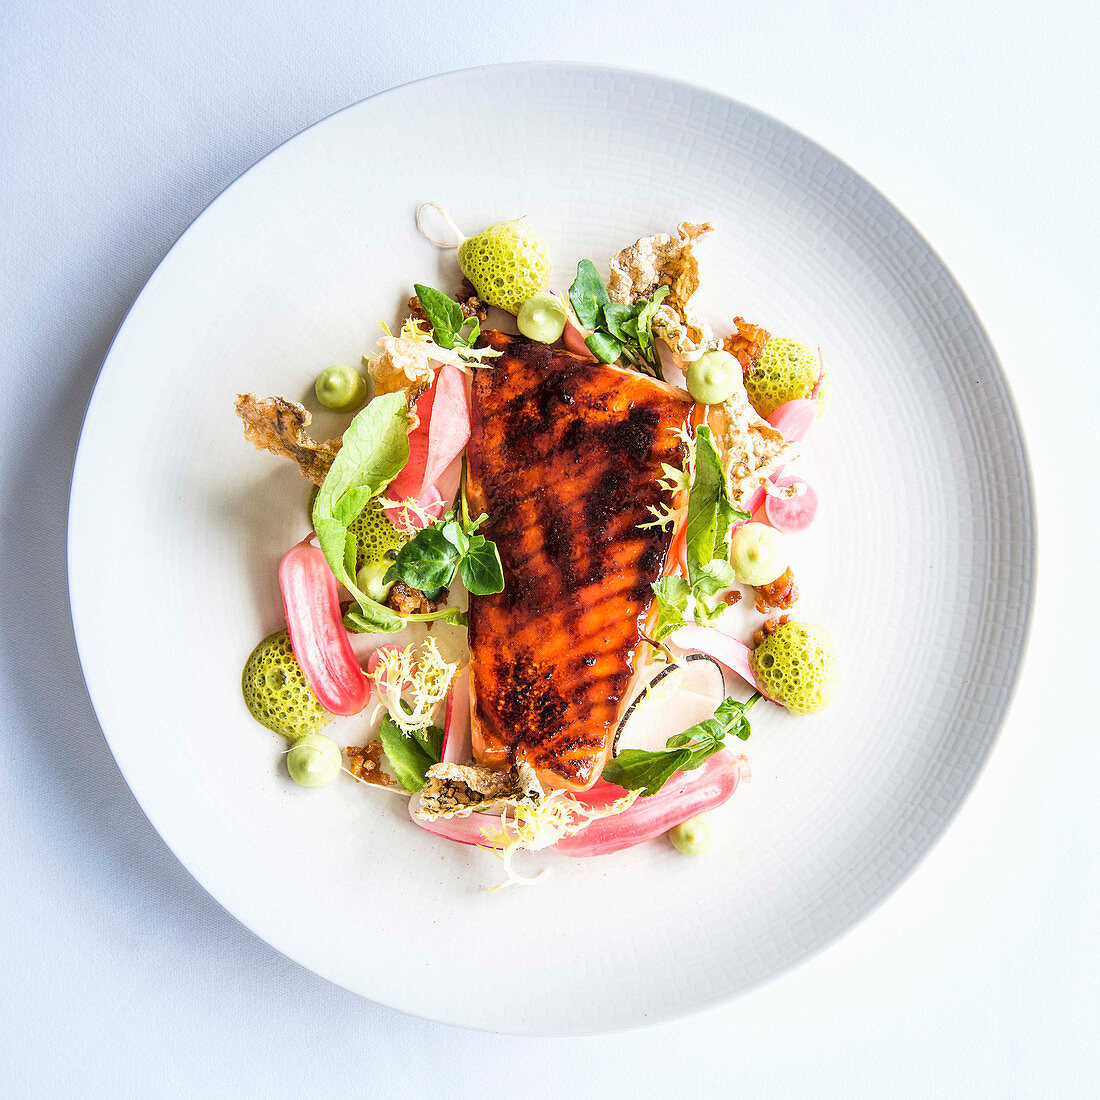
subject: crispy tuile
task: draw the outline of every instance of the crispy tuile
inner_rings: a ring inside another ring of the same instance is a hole
[[[765,483],[776,469],[793,461],[800,450],[798,442],[786,440],[782,433],[757,414],[748,399],[744,384],[738,379],[733,394],[722,405],[707,406],[707,417],[722,457],[731,497],[738,507],[744,507],[753,491]],[[771,491],[779,495],[790,495],[790,491],[771,487]]]
[[[650,298],[660,286],[669,286],[669,295],[656,311],[653,322],[653,331],[664,339],[674,353],[681,357],[703,349],[717,347],[717,341],[707,322],[692,306],[691,299],[700,284],[698,264],[693,251],[695,241],[714,230],[711,222],[698,223],[681,222],[673,235],[661,234],[640,238],[611,258],[608,291],[613,301],[629,304]]]
[[[311,422],[311,414],[300,404],[278,397],[260,399],[254,393],[237,394],[235,409],[243,423],[246,437],[257,449],[291,459],[297,463],[303,476],[319,486],[322,482],[342,444],[338,437],[319,444],[304,432]]]

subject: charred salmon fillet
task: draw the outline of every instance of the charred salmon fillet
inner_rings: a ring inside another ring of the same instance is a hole
[[[638,528],[653,517],[646,506],[668,503],[668,492],[660,487],[661,463],[682,464],[681,432],[690,422],[693,403],[685,392],[632,371],[595,362],[521,338],[486,330],[483,342],[502,353],[488,369],[475,369],[472,384],[472,433],[468,448],[467,494],[471,515],[488,514],[483,532],[497,543],[506,586],[499,595],[471,596],[469,616],[473,747],[477,763],[499,769],[524,759],[546,786],[585,789],[598,778],[608,754],[635,670],[642,621],[652,604],[652,583],[663,574],[672,534],[659,528]]]

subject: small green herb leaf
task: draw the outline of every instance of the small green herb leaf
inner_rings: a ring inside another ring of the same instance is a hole
[[[622,344],[617,338],[605,332],[595,331],[585,339],[585,343],[589,350],[602,362],[610,364],[616,363],[621,357],[623,349]]]
[[[610,300],[607,290],[594,264],[590,260],[582,259],[578,264],[576,275],[568,293],[570,303],[581,325],[589,329],[596,329],[600,322],[601,310]]]
[[[615,756],[603,769],[602,778],[629,789],[639,790],[643,798],[656,793],[676,771],[694,770],[723,747],[725,738],[732,734],[745,741],[751,733],[747,712],[761,696],[756,692],[743,704],[729,697],[717,706],[714,716],[668,738],[664,749],[652,750],[627,749]]]
[[[408,542],[401,547],[394,563],[385,573],[384,584],[399,580],[421,591],[445,587],[451,582],[461,556],[459,549],[447,538],[442,527],[434,524],[421,530]]]
[[[417,792],[423,788],[427,771],[436,762],[417,738],[403,734],[394,722],[391,716],[386,714],[381,723],[379,733],[384,751],[399,781],[406,790]]]
[[[433,338],[437,344],[446,349],[454,349],[456,342],[466,343],[458,339],[466,319],[458,302],[436,289],[419,284],[413,284],[419,302],[432,327]]]
[[[504,588],[504,580],[502,566],[496,544],[481,535],[473,535],[469,540],[469,548],[460,565],[460,573],[463,584],[471,594],[483,595],[501,592]]]
[[[670,575],[661,578],[652,585],[658,607],[658,618],[655,641],[662,641],[686,623],[685,616],[690,589],[688,583],[682,576]]]
[[[692,756],[691,750],[687,748],[649,751],[636,749],[625,749],[604,766],[602,779],[630,790],[639,790],[642,796],[649,796],[659,791],[674,773],[689,766]]]

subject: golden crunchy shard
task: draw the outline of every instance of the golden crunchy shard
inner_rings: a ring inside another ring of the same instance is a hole
[[[427,770],[425,785],[420,794],[420,804],[416,811],[417,816],[429,820],[439,817],[464,816],[475,811],[536,804],[543,796],[543,790],[533,768],[525,762],[519,762],[510,769],[501,771],[478,766],[436,763]]]
[[[690,301],[700,283],[698,264],[693,252],[694,242],[714,229],[714,224],[681,222],[674,235],[658,234],[641,238],[611,258],[608,291],[613,301],[629,304],[651,297],[660,286],[668,286],[670,293],[654,315],[653,328],[679,358],[719,344],[708,323],[692,306]]]
[[[752,492],[765,483],[776,469],[793,461],[799,452],[799,443],[785,439],[782,433],[760,417],[750,403],[743,383],[738,378],[733,395],[722,404],[708,407],[708,420],[723,459],[731,498],[737,507],[743,508]],[[774,492],[785,496],[790,492],[773,488]]]
[[[341,446],[341,438],[331,439],[323,443],[316,442],[304,432],[311,422],[311,414],[300,404],[278,397],[259,399],[254,393],[237,394],[235,409],[244,424],[245,435],[257,448],[296,461],[302,475],[316,484],[321,484]]]
[[[399,390],[408,390],[412,401],[431,384],[435,373],[432,365],[433,353],[439,350],[415,320],[410,318],[402,328],[399,336],[393,336],[387,328],[384,335],[378,342],[380,353],[363,357],[363,363],[370,375],[374,385],[374,395],[379,396]]]

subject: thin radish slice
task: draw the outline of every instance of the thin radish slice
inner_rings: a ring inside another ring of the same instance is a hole
[[[564,346],[568,351],[593,362],[597,360],[585,343],[586,334],[578,324],[570,308],[567,312],[567,319],[562,338]]]
[[[471,725],[469,672],[468,668],[456,673],[447,696],[441,757],[443,762],[448,763],[464,764],[472,759]]]
[[[587,857],[610,854],[655,838],[695,815],[715,808],[731,798],[740,780],[740,764],[728,750],[722,750],[693,770],[674,773],[660,790],[652,795],[638,798],[630,807],[618,814],[594,820],[580,831],[557,842],[553,849],[569,857]],[[587,806],[601,810],[628,793],[617,785],[598,781],[590,791],[575,796]]]
[[[285,554],[279,565],[279,581],[292,648],[309,685],[324,708],[334,714],[346,716],[356,714],[366,706],[371,694],[370,683],[352,649],[348,633],[343,624],[337,581],[322,552],[311,544],[312,534]]]
[[[685,650],[696,650],[708,654],[725,667],[736,673],[755,689],[756,683],[750,660],[751,651],[748,646],[736,639],[712,627],[703,627],[696,625],[688,625],[680,628],[670,636],[670,640]]]
[[[415,795],[409,799],[409,813],[413,822],[421,828],[437,836],[462,844],[494,849],[497,846],[485,840],[481,831],[483,826],[499,829],[501,820],[494,815],[475,813],[462,817],[447,818],[443,817],[427,820],[418,816],[416,812],[420,805],[420,795]]]
[[[800,483],[804,489],[799,495],[786,498],[770,495],[765,498],[764,508],[767,519],[776,530],[785,533],[796,533],[808,527],[815,517],[818,504],[817,494],[804,479],[788,477],[778,480],[777,485],[782,488],[787,488]]]
[[[417,401],[417,412],[420,423],[409,435],[410,456],[405,466],[390,485],[386,494],[389,498],[421,500],[426,490],[438,480],[466,446],[470,432],[470,412],[464,374],[460,369],[451,365],[444,365],[438,369],[432,385]]]
[[[814,423],[817,413],[817,402],[813,399],[795,399],[777,407],[767,419],[769,424],[780,431],[787,440],[803,441]]]

